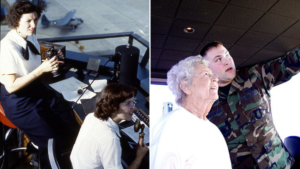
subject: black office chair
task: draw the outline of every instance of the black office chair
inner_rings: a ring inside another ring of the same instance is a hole
[[[298,136],[290,136],[286,138],[285,137],[284,143],[286,147],[291,154],[294,158],[295,159],[295,163],[293,167],[291,168],[294,169],[299,169],[300,167],[300,137]]]

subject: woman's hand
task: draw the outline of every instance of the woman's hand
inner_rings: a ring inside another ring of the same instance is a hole
[[[142,137],[141,139],[140,137],[138,146],[137,150],[136,157],[135,159],[127,169],[135,169],[139,168],[140,164],[141,164],[142,160],[148,151],[148,147],[144,144]]]
[[[18,90],[22,88],[27,85],[33,81],[38,77],[44,73],[46,72],[50,72],[57,69],[58,63],[54,60],[56,60],[56,56],[55,56],[49,60],[45,60],[40,66],[25,76],[19,77],[17,78],[16,74],[6,74],[2,75],[3,80],[3,84],[4,84],[6,89],[9,93],[13,93]]]
[[[43,62],[40,66],[40,68],[43,73],[48,72],[50,72],[57,69],[59,63],[56,62],[56,58],[58,57],[55,56],[53,57],[49,60],[47,60],[43,61]]]
[[[148,152],[148,148],[144,143],[142,137],[141,139],[140,137],[138,146],[137,151],[137,157],[142,157],[143,158],[146,154]]]

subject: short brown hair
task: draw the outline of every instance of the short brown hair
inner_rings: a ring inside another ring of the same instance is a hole
[[[99,118],[106,121],[111,115],[119,110],[119,104],[123,102],[137,95],[137,89],[132,87],[121,84],[115,84],[117,83],[113,84],[109,84],[101,91],[97,97],[96,101],[96,105],[94,113],[95,117]]]
[[[203,57],[205,57],[207,53],[211,48],[221,46],[219,45],[223,45],[224,44],[218,41],[213,41],[215,42],[211,42],[205,45],[200,52],[200,55]]]
[[[19,26],[19,22],[23,14],[34,12],[36,12],[38,16],[38,19],[41,15],[42,11],[44,11],[45,7],[46,6],[41,5],[37,5],[37,6],[30,2],[26,0],[22,0],[24,1],[19,1],[14,3],[10,9],[8,10],[7,19],[8,25],[9,27],[14,29],[18,27]]]

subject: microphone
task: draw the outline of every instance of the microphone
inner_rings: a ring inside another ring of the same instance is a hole
[[[89,87],[93,84],[94,80],[98,77],[100,70],[102,67],[100,67],[100,68],[96,75],[93,79],[92,81],[84,90],[80,89],[78,90],[78,94],[82,94],[80,96],[73,105],[72,108],[73,110],[74,107],[80,99],[84,94]],[[105,65],[110,61],[108,60],[104,65],[103,67],[105,67]]]

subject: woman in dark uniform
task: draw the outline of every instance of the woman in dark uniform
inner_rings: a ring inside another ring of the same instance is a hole
[[[8,119],[15,125],[24,132],[29,139],[35,144],[39,146],[39,149],[42,165],[49,167],[47,152],[47,143],[49,138],[55,138],[57,142],[60,152],[73,146],[80,127],[75,118],[71,106],[62,97],[52,90],[50,90],[40,82],[39,78],[43,73],[52,71],[57,69],[56,57],[46,61],[41,64],[40,47],[34,32],[36,28],[38,19],[43,11],[43,7],[35,5],[28,1],[17,2],[9,9],[7,17],[8,24],[11,29],[1,41],[0,58],[0,101]],[[64,57],[59,50],[58,57]]]

